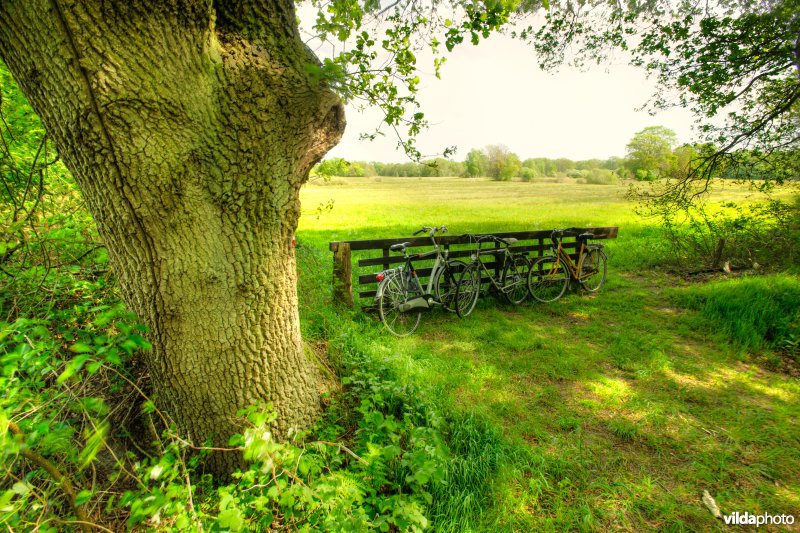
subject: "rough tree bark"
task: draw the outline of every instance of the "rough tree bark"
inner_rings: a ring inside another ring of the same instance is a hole
[[[293,238],[299,215],[299,190],[312,166],[340,139],[345,124],[342,104],[332,91],[308,75],[307,65],[318,61],[300,39],[291,0],[0,0],[0,53],[49,132],[82,191],[105,242],[126,303],[148,324],[153,348],[146,361],[158,393],[180,425],[196,443],[225,444],[229,436],[242,428],[235,411],[258,401],[272,402],[278,413],[277,432],[284,437],[290,429],[307,427],[319,410],[316,366],[304,353],[299,332]],[[238,459],[222,459],[221,469],[229,469]]]

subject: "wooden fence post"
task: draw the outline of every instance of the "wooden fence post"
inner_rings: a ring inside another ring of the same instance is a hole
[[[349,243],[345,242],[335,244],[334,248],[333,265],[333,287],[334,291],[333,296],[334,302],[340,303],[349,307],[353,307],[354,303],[352,289],[352,277],[351,248]]]

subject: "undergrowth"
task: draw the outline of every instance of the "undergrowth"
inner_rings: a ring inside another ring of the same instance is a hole
[[[677,290],[672,295],[676,304],[699,311],[703,327],[709,331],[715,332],[727,341],[744,350],[757,350],[791,348],[800,336],[800,278],[784,274],[769,276],[750,276],[737,279],[721,280]]]
[[[41,320],[23,318],[0,326],[0,356],[3,372],[0,384],[6,393],[0,405],[3,481],[0,497],[1,523],[13,529],[56,531],[68,524],[78,528],[97,523],[113,529],[146,527],[162,530],[261,530],[278,527],[300,530],[387,530],[420,531],[434,525],[437,530],[459,531],[474,525],[487,502],[487,486],[502,460],[505,448],[499,435],[485,422],[470,416],[448,416],[430,401],[425,390],[413,384],[400,384],[389,365],[369,352],[357,326],[345,327],[345,318],[327,317],[339,333],[331,336],[330,345],[343,387],[327,397],[328,408],[315,428],[284,443],[273,440],[270,429],[275,417],[269,406],[257,406],[237,414],[249,421],[247,431],[232,438],[225,453],[242,454],[246,466],[224,484],[203,473],[203,457],[212,451],[186,441],[142,389],[147,387],[130,372],[137,349],[149,349],[141,328],[120,306],[70,310]]]

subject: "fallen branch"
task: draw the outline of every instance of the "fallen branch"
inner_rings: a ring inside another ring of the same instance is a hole
[[[47,472],[52,479],[58,483],[66,496],[75,515],[78,519],[78,523],[84,533],[89,533],[92,531],[91,524],[80,505],[76,505],[76,493],[68,477],[61,473],[56,466],[44,457],[23,445],[20,448],[20,454],[29,461]],[[13,422],[9,421],[8,426],[10,432],[17,436],[23,436],[21,429]]]

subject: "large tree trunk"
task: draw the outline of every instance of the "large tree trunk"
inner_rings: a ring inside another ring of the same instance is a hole
[[[146,360],[158,393],[180,425],[196,443],[225,444],[230,435],[242,428],[235,411],[257,402],[272,402],[278,412],[277,433],[284,436],[293,428],[306,428],[319,410],[316,366],[303,351],[299,331],[293,239],[299,214],[299,190],[311,167],[339,140],[345,124],[340,99],[308,74],[307,66],[317,61],[298,36],[293,3],[287,0],[240,1],[158,0],[0,0],[0,53],[44,123],[81,188],[104,240],[125,301],[148,324],[153,348]]]

